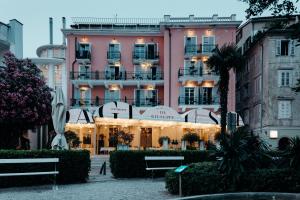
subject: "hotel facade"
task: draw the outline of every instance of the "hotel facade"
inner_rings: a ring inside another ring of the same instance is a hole
[[[100,147],[110,146],[109,137],[116,132],[121,130],[135,134],[132,147],[159,147],[157,139],[161,136],[168,136],[173,140],[181,141],[182,134],[191,131],[198,132],[203,140],[213,140],[215,133],[219,130],[219,126],[214,122],[218,120],[219,103],[218,86],[219,75],[208,68],[205,63],[216,46],[221,46],[226,43],[235,43],[236,29],[242,22],[237,20],[235,14],[228,17],[220,17],[216,15],[209,17],[196,17],[192,14],[188,17],[172,17],[166,14],[163,18],[146,19],[134,18],[72,18],[73,22],[70,28],[62,29],[67,39],[66,63],[67,77],[68,81],[67,86],[68,106],[71,114],[77,113],[75,118],[71,116],[73,123],[68,123],[66,128],[79,134],[83,148],[91,148],[94,153],[100,152]],[[231,75],[228,107],[228,111],[235,111],[235,77],[232,71]],[[83,116],[85,122],[79,122]],[[210,118],[216,120],[206,121]],[[207,115],[205,120],[202,115]],[[188,127],[185,123],[191,123]],[[192,123],[190,118],[194,118]]]

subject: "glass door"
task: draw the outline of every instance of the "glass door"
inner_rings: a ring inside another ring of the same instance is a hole
[[[109,46],[109,59],[120,59],[120,44],[118,43],[110,43]]]
[[[147,59],[156,59],[157,45],[153,43],[154,44],[147,44]]]
[[[188,105],[193,105],[195,102],[195,88],[193,87],[186,87],[185,90],[185,104]]]
[[[196,54],[197,52],[197,37],[195,36],[187,36],[189,37],[185,37],[185,52],[188,54]]]
[[[114,101],[120,101],[120,90],[105,90],[105,103],[111,102]]]
[[[145,45],[146,44],[135,44],[134,47],[134,59],[145,59],[146,54]]]

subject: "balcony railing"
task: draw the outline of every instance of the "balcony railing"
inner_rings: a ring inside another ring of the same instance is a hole
[[[178,98],[178,104],[181,105],[214,105],[219,104],[219,97],[203,98],[196,97],[192,98],[192,97],[181,96],[179,97]]]
[[[76,59],[86,59],[90,60],[91,58],[91,52],[88,50],[77,50],[76,53]]]
[[[204,54],[208,54],[212,53],[212,52],[217,46],[218,45],[204,44],[200,44],[196,45],[197,44],[193,45],[186,45],[185,48],[185,55],[193,55]]]
[[[120,99],[104,98],[86,99],[82,99],[74,98],[70,99],[70,105],[73,107],[85,107],[96,106],[100,106],[106,103],[112,102],[113,101],[117,101],[124,102],[137,107],[151,107],[161,105],[163,105],[163,101],[159,99],[157,100],[153,98],[145,98],[133,99],[129,99],[125,97],[126,98]]]
[[[112,60],[120,60],[121,59],[121,55],[120,51],[108,51],[107,54],[107,59]]]
[[[178,71],[178,77],[192,76],[193,77],[201,77],[207,75],[218,75],[218,73],[214,72],[208,72],[203,70],[203,68],[189,67],[191,68],[186,69],[180,68]]]
[[[138,60],[140,59],[145,60],[158,60],[159,58],[159,53],[158,51],[152,52],[145,52],[147,51],[143,52],[133,51],[132,53],[133,59]]]
[[[130,72],[122,71],[117,73],[109,71],[94,71],[92,72],[70,72],[70,79],[73,80],[125,80],[123,81],[130,80],[148,80],[146,81],[155,80],[163,80],[163,73],[161,72],[151,73],[153,72]]]

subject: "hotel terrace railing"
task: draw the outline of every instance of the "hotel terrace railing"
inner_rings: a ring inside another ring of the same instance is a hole
[[[192,67],[187,69],[180,68],[178,71],[178,77],[180,77],[178,78],[187,76],[198,77],[214,75],[216,76],[220,74],[216,73],[217,72],[204,72],[202,68],[198,68],[194,67],[193,69]]]
[[[211,54],[213,50],[218,46],[216,45],[204,44],[200,44],[196,45],[196,44],[194,45],[186,45],[185,48],[185,55],[190,55],[207,54]]]
[[[179,96],[178,99],[178,104],[181,105],[215,105],[219,104],[219,97],[203,98],[196,97],[192,98],[192,97]]]
[[[164,78],[163,72],[158,72],[154,73],[150,72],[130,72],[122,71],[118,73],[107,71],[94,71],[92,72],[70,72],[70,79],[73,80],[125,80],[123,81],[130,80],[148,80],[146,81],[153,80],[163,80],[163,76]]]
[[[108,51],[107,54],[107,59],[112,60],[120,60],[121,59],[121,55],[120,51]]]
[[[74,98],[70,99],[70,105],[73,107],[85,107],[96,106],[100,106],[106,103],[113,102],[111,101],[116,101],[125,102],[131,105],[138,107],[151,107],[161,105],[163,105],[163,101],[159,99],[157,100],[153,98],[147,98],[133,99],[129,99],[125,97],[126,98],[120,99],[103,98],[87,99],[78,99]]]
[[[132,54],[132,58],[135,60],[140,60],[138,59],[145,60],[158,60],[159,58],[159,52],[157,51],[151,53],[149,52],[145,52],[147,51],[143,52],[133,51]]]

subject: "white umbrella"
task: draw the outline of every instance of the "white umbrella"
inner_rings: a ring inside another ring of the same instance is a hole
[[[54,129],[56,133],[56,135],[52,141],[51,145],[52,147],[52,149],[68,149],[68,145],[66,139],[64,135],[64,131],[66,119],[66,108],[65,106],[63,93],[61,88],[55,90],[54,97],[52,103],[52,117]]]

